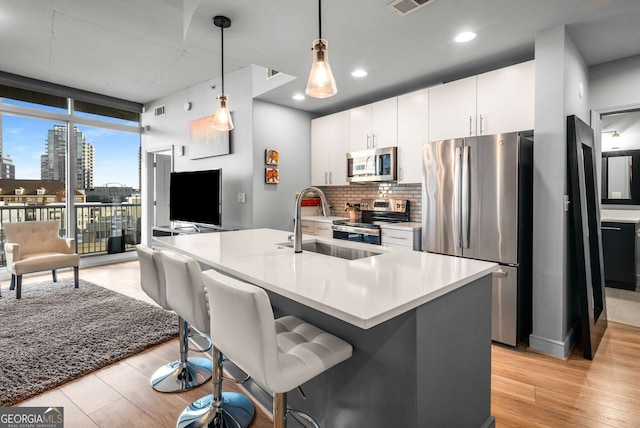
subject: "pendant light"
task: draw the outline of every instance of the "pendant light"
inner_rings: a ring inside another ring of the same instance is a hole
[[[234,127],[227,103],[228,102],[228,98],[224,91],[224,38],[223,33],[225,28],[229,28],[231,25],[231,20],[224,16],[214,16],[213,21],[214,25],[220,28],[221,32],[221,68],[222,72],[221,77],[221,93],[217,96],[218,106],[212,124],[213,128],[222,131],[231,131]]]
[[[306,89],[306,94],[315,98],[326,98],[337,94],[337,88],[328,60],[328,41],[322,38],[321,29],[321,0],[318,0],[319,30],[319,35],[318,39],[314,40],[312,45],[313,57],[313,62]]]

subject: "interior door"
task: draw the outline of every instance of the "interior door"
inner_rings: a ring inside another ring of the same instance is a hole
[[[171,164],[171,154],[157,153],[155,155],[154,182],[155,226],[170,226],[169,211],[169,195],[170,175],[172,167]]]
[[[463,139],[454,139],[425,143],[423,147],[424,180],[423,223],[423,239],[426,251],[443,254],[462,256],[462,251],[460,244],[460,182]]]
[[[468,218],[463,223],[463,236],[466,240],[462,254],[466,257],[508,264],[518,264],[517,248],[518,238],[517,232],[518,218],[518,135],[517,133],[491,135],[465,139],[467,162],[469,170],[468,179],[462,185],[468,187],[469,200],[463,202],[463,209],[467,202]]]

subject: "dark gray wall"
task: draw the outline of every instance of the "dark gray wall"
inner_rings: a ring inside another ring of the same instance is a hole
[[[253,221],[254,227],[264,227],[293,231],[293,224],[295,193],[310,185],[310,134],[311,115],[305,112],[260,101],[254,100],[253,106],[254,164],[254,204]],[[280,156],[278,165],[280,180],[279,184],[266,184],[264,179],[265,169],[265,149],[274,149],[279,151]]]

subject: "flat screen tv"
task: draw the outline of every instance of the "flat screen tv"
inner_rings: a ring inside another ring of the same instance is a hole
[[[211,225],[221,227],[222,223],[222,189],[221,168],[212,170],[180,172],[172,172],[170,176],[170,220],[191,223],[195,225]]]

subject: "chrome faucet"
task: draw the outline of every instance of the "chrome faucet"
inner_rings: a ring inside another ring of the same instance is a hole
[[[325,195],[322,190],[316,187],[307,187],[300,192],[297,198],[296,202],[295,215],[294,234],[293,238],[294,250],[295,253],[302,253],[302,241],[301,212],[302,200],[307,193],[312,192],[320,197],[322,204],[322,210],[323,216],[327,217],[331,211]]]

